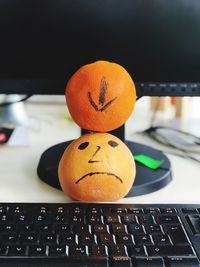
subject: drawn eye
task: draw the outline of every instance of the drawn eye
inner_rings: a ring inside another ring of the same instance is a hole
[[[85,143],[81,143],[78,148],[78,149],[83,150],[86,148],[87,148],[87,147],[89,144],[89,142],[83,142]]]
[[[112,147],[114,147],[118,146],[118,143],[114,141],[110,140],[109,142],[108,140],[108,144]]]

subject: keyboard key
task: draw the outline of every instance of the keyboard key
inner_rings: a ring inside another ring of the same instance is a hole
[[[117,214],[113,214],[111,215],[105,216],[104,218],[104,222],[107,224],[116,223],[120,223],[121,221],[120,222],[120,218]]]
[[[87,210],[86,214],[101,214],[102,212],[101,208],[97,207],[89,207],[91,208],[87,208]]]
[[[6,256],[7,254],[7,252],[8,246],[4,245],[0,245],[0,256]]]
[[[48,224],[42,224],[38,226],[40,232],[43,233],[50,233],[54,230],[53,229],[52,225]]]
[[[40,237],[40,244],[48,245],[52,244],[56,244],[57,242],[57,236],[54,234],[41,234]]]
[[[160,212],[161,211],[157,208],[145,208],[144,211],[144,213],[155,215],[153,214],[159,214]]]
[[[135,243],[137,246],[140,245],[152,245],[153,243],[152,244],[152,240],[150,236],[151,235],[135,235],[134,238]]]
[[[57,214],[61,214],[61,213],[66,215],[67,213],[68,215],[69,211],[63,204],[63,206],[61,205],[57,205],[59,206],[55,206],[53,210],[52,210],[47,207],[47,211],[51,213]]]
[[[120,244],[116,245],[108,246],[109,257],[110,256],[127,256],[127,253],[126,248],[123,244]]]
[[[117,208],[113,208],[111,209],[111,213],[118,214],[122,214],[127,213],[127,209],[125,208],[119,207]]]
[[[56,257],[64,256],[68,255],[67,251],[69,250],[67,248],[69,247],[64,246],[50,245],[49,248],[49,256]]]
[[[116,256],[118,257],[114,257],[111,259],[112,263],[112,267],[132,267],[132,265],[131,258],[130,258],[126,256]]]
[[[86,224],[81,224],[77,223],[73,225],[71,225],[72,231],[72,233],[77,234],[78,234],[82,233],[87,234],[91,233],[91,229],[90,225]],[[70,226],[68,226],[69,229],[65,232],[69,232],[70,230]]]
[[[47,255],[46,252],[46,246],[43,245],[39,246],[35,245],[31,245],[30,247],[29,245],[29,256],[44,257]]]
[[[102,216],[97,214],[91,214],[93,215],[88,215],[86,219],[86,222],[89,224],[102,224],[103,222]]]
[[[95,235],[90,234],[87,234],[83,233],[82,235],[78,236],[78,244],[87,245],[95,244],[96,242],[94,236]]]
[[[190,215],[186,217],[187,220],[194,235],[200,235],[200,215]]]
[[[175,208],[161,208],[160,211],[162,214],[176,214],[177,212]]]
[[[195,254],[190,246],[146,246],[147,252],[149,256],[192,256]]]
[[[71,232],[71,228],[70,225],[63,223],[56,223],[55,226],[55,232],[58,233],[70,233]]]
[[[105,245],[114,243],[113,236],[114,235],[108,234],[100,234],[99,236],[99,240],[100,244],[104,244]]]
[[[36,229],[35,225],[31,224],[20,224],[18,225],[17,226],[17,231],[24,233],[30,232],[34,232]]]
[[[70,246],[69,249],[69,255],[72,256],[87,256],[87,250],[86,246]]]
[[[129,233],[133,234],[134,235],[140,235],[141,233],[141,235],[145,234],[143,227],[137,224],[138,225],[133,224],[129,224],[127,227]]]
[[[6,224],[10,224],[14,223],[14,217],[8,214],[1,214],[0,212],[0,223],[3,224],[3,223]]]
[[[73,234],[59,234],[58,237],[58,241],[59,245],[73,245],[77,244],[77,236]]]
[[[9,245],[8,251],[8,255],[11,256],[26,256],[27,254],[27,246],[23,246],[25,245],[21,246],[11,245],[10,247]]]
[[[17,225],[11,224],[3,224],[1,225],[0,226],[0,233],[5,232],[13,232],[15,230],[16,226]]]
[[[65,214],[61,213],[57,213],[56,215],[55,213],[54,219],[53,217],[54,222],[59,223],[69,223],[69,222]]]
[[[162,259],[161,257],[155,258],[148,257],[146,258],[136,258],[135,262],[137,267],[147,267],[145,266],[152,267],[161,267],[165,266],[164,263],[163,257]]]
[[[83,214],[81,215],[85,214],[85,208],[82,206],[73,206],[75,207],[71,207],[69,210],[69,214],[71,215],[71,214],[75,215],[73,214],[79,214],[79,215]]]
[[[195,208],[182,208],[182,212],[185,214],[198,214],[198,210]]]
[[[162,230],[160,225],[146,225],[145,228],[146,232],[149,234],[153,235],[158,234],[162,234]]]
[[[83,215],[73,215],[70,219],[70,223],[73,224],[77,224],[75,223],[82,224],[85,222],[85,216]]]
[[[138,224],[137,217],[136,215],[132,214],[124,214],[126,215],[122,215],[121,218],[122,223],[127,224],[135,224],[133,223]]]
[[[127,245],[126,248],[127,246],[128,255],[131,257],[135,257],[139,256],[143,257],[141,256],[146,256],[146,254],[143,246],[139,246]]]
[[[122,233],[126,233],[125,225],[121,224],[114,224],[110,225],[110,232],[114,234]]]
[[[5,245],[10,245],[19,244],[19,235],[14,233],[10,233],[8,234],[2,235],[1,242]]]
[[[48,214],[52,213],[52,212],[48,207],[43,205],[44,206],[39,206],[34,209],[36,210],[34,210],[37,215]]]
[[[21,235],[20,237],[20,241],[21,243],[26,245],[31,244],[37,244],[38,240],[38,236],[37,234],[33,232],[34,233],[29,233],[25,234],[27,233]]]
[[[152,236],[154,244],[157,245],[171,245],[170,239],[169,239],[168,235],[162,235],[156,234],[158,235],[154,235]]]
[[[143,209],[141,208],[128,208],[127,211],[129,213],[138,215],[136,214],[143,214]]]
[[[96,256],[106,256],[108,255],[107,248],[106,246],[102,245],[90,245],[92,246],[88,246],[89,255]]]
[[[27,214],[15,214],[14,219],[15,223],[24,223],[28,224],[32,223],[32,216],[31,216]]]
[[[4,205],[0,204],[0,214],[4,214],[8,212],[7,211],[9,210],[9,207],[6,205]]]
[[[165,233],[169,234],[172,241],[174,245],[178,245],[187,244],[189,243],[186,235],[184,231],[182,226],[180,225],[165,225],[163,226]]]
[[[47,214],[41,214],[36,216],[35,215],[34,222],[35,223],[50,223],[52,219],[52,217],[51,217]]]
[[[94,234],[103,233],[108,233],[108,226],[105,224],[96,224],[92,226],[92,231]]]
[[[161,216],[155,216],[156,222],[159,224],[179,224],[180,222],[179,217],[174,215],[165,215]]]
[[[138,219],[139,223],[144,225],[149,224],[155,224],[153,217],[150,215],[141,215],[137,217],[139,218]]]
[[[177,225],[171,224],[173,225],[163,225],[163,229],[166,234],[171,234],[175,233],[179,234],[180,233],[184,233],[184,231],[182,225]]]
[[[183,257],[171,257],[171,258],[169,257],[168,259],[169,267],[199,267],[200,265],[200,264],[197,258]]]
[[[172,241],[174,245],[181,245],[188,244],[189,242],[184,232],[182,231],[183,232],[178,231],[180,232],[177,231],[176,233],[172,233],[170,236]]]
[[[117,244],[119,244],[130,245],[134,243],[133,238],[134,237],[130,234],[117,234],[116,236],[116,240]]]

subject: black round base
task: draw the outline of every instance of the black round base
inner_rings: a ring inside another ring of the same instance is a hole
[[[136,178],[133,186],[129,192],[126,197],[136,196],[153,192],[160,189],[168,184],[172,179],[171,165],[169,159],[160,151],[152,148],[148,146],[133,142],[125,141],[126,145],[127,145],[134,155],[139,155],[143,154],[157,160],[163,160],[164,162],[161,169],[154,170],[150,169],[145,166],[141,164],[136,162]],[[44,152],[41,157],[39,163],[37,171],[39,178],[48,184],[56,188],[61,190],[58,177],[58,165],[62,155],[67,146],[72,142],[70,141],[61,143],[51,147]]]

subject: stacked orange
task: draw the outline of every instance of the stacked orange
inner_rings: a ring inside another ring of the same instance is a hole
[[[76,71],[69,81],[66,87],[66,99],[69,111],[75,122],[82,128],[93,132],[83,136],[71,143],[65,151],[60,161],[58,173],[61,186],[64,192],[72,198],[85,201],[110,201],[122,198],[128,193],[135,179],[135,163],[132,154],[126,145],[118,138],[105,132],[113,130],[123,125],[132,113],[136,99],[136,93],[135,86],[132,79],[126,70],[118,64],[105,61],[98,61],[91,64],[85,65]]]

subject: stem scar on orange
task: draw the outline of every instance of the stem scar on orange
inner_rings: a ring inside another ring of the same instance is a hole
[[[84,135],[72,142],[67,148],[62,156],[59,164],[58,173],[60,184],[65,194],[71,197],[71,198],[83,201],[113,201],[124,197],[129,191],[134,182],[136,171],[134,158],[127,146],[118,138],[108,133],[93,133]]]
[[[82,128],[93,131],[101,132],[105,132],[113,130],[123,125],[132,113],[136,99],[136,91],[134,83],[132,79],[126,70],[118,64],[105,61],[97,61],[93,63],[85,65],[78,69],[68,82],[66,88],[66,99],[70,114],[76,123]]]

